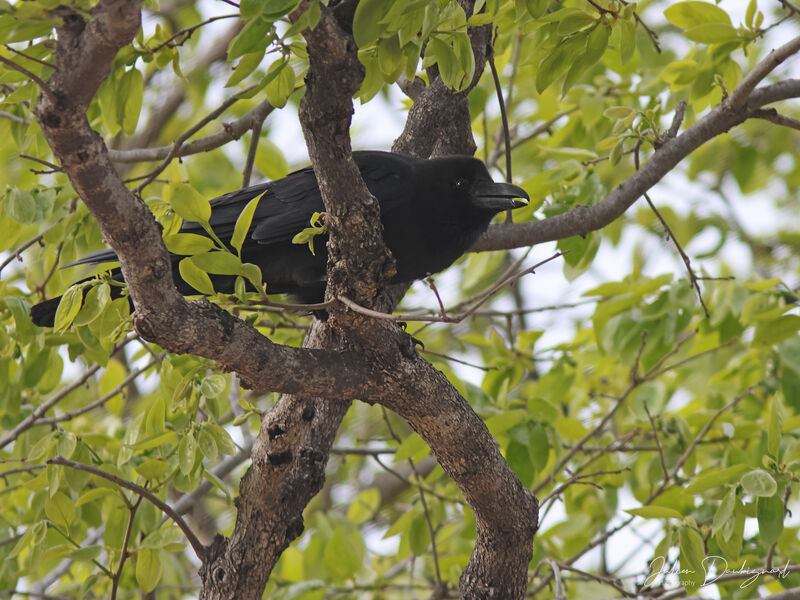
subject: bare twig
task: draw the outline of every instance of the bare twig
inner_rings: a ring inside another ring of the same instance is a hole
[[[182,531],[198,557],[201,561],[205,561],[206,548],[199,540],[183,518],[168,505],[142,486],[131,482],[93,466],[84,464],[58,456],[52,459],[47,460],[47,464],[59,465],[89,473],[107,480],[119,486],[132,491],[150,502],[171,518]]]
[[[796,130],[800,130],[800,120],[783,115],[773,108],[769,109],[760,109],[753,112],[753,117],[763,119],[779,125],[788,127]]]
[[[646,414],[650,422],[659,456],[660,462],[664,476],[664,481],[667,482],[670,476],[669,471],[667,467],[663,450],[658,433],[658,429],[645,400],[643,406]]]
[[[95,364],[90,368],[78,379],[63,388],[51,398],[38,406],[24,419],[0,439],[0,448],[4,447],[17,438],[20,434],[36,425],[38,420],[49,410],[73,391],[81,386],[95,373],[100,369],[100,364]],[[115,351],[123,347],[135,338],[136,336],[130,335],[123,340],[115,345],[114,350]]]
[[[253,89],[255,84],[227,99],[216,109],[210,113],[178,137],[173,144],[171,150],[158,166],[153,170],[145,180],[134,188],[134,193],[140,193],[142,189],[151,183],[169,164],[178,154],[185,141],[206,125],[221,115],[231,106],[241,98],[241,95]]]
[[[487,58],[493,78],[501,115],[502,129],[504,137],[504,141],[506,165],[506,181],[512,183],[511,147],[508,118],[502,88],[496,66],[494,60],[494,55],[491,51],[487,56]],[[513,222],[512,210],[510,208],[506,213],[506,222]]]
[[[8,119],[14,122],[19,123],[25,125],[30,125],[30,121],[8,112],[4,111],[0,111],[0,117]]]
[[[66,217],[66,216],[60,218],[53,224],[34,237],[16,248],[0,265],[0,272],[14,260],[21,260],[20,254],[25,250],[35,244],[40,242],[46,234],[59,225]]]
[[[11,52],[26,59],[52,69],[56,68],[54,64],[49,63],[40,59],[29,55],[14,48],[8,44],[4,44],[4,47]]]
[[[169,38],[150,50],[153,53],[157,52],[162,48],[166,46],[171,47],[176,47],[181,45],[188,41],[196,30],[210,23],[223,19],[238,18],[240,14],[228,14],[226,15],[220,15],[212,17],[194,25],[183,28],[177,31]],[[182,38],[179,42],[175,42],[178,38]]]
[[[243,173],[242,188],[249,188],[254,163],[264,120],[258,118],[254,118],[252,126],[252,135],[247,157]]]
[[[128,506],[129,516],[120,552],[119,563],[116,571],[112,577],[112,588],[110,596],[111,600],[116,600],[118,588],[124,565],[129,555],[128,548],[135,518],[137,512],[142,500],[141,495],[136,502]]]
[[[756,87],[762,80],[785,60],[790,56],[800,50],[800,36],[798,36],[788,42],[777,49],[773,50],[750,71],[733,91],[727,99],[725,103],[728,107],[735,110],[741,107],[745,104]]]
[[[134,369],[113,389],[106,394],[94,401],[78,409],[73,410],[56,417],[44,418],[38,420],[37,425],[54,425],[60,422],[68,421],[97,408],[103,405],[118,394],[129,384],[140,375],[158,364],[163,357],[162,353],[157,359],[152,361],[143,367]]]
[[[51,101],[55,102],[56,100],[54,94],[47,84],[39,77],[16,63],[0,55],[0,62],[7,65],[8,67],[21,73],[37,84],[42,91]]]

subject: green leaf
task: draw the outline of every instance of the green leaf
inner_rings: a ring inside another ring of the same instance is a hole
[[[23,224],[31,224],[36,222],[37,218],[37,213],[35,201],[33,196],[30,192],[16,188],[11,188],[7,190],[5,197],[4,209],[11,218],[18,223]]]
[[[213,274],[228,275],[235,275],[242,274],[242,264],[240,259],[235,255],[226,251],[212,251],[190,257],[193,264],[203,271]]]
[[[557,33],[562,36],[565,36],[587,28],[593,25],[597,22],[597,18],[593,15],[582,10],[576,10],[571,12],[558,21]]]
[[[741,484],[745,492],[753,496],[760,497],[768,497],[774,495],[777,490],[777,484],[773,477],[767,472],[761,469],[755,469],[742,476],[741,480]]]
[[[215,460],[219,453],[216,441],[213,435],[206,428],[202,428],[198,435],[198,441],[199,447],[203,455],[209,460]]]
[[[274,19],[278,18],[291,12],[299,5],[300,0],[261,0],[261,13],[266,17]]]
[[[231,42],[228,49],[228,62],[232,61],[237,58],[246,54],[259,52],[265,49],[273,37],[273,23],[269,20],[257,17],[247,23],[242,30]]]
[[[77,438],[75,434],[71,432],[63,432],[57,437],[56,447],[57,453],[64,458],[70,458],[75,450],[77,445]]]
[[[154,549],[146,548],[142,548],[136,554],[136,580],[144,593],[149,593],[155,589],[162,575],[162,562],[159,556],[159,551]]]
[[[747,27],[752,29],[754,26],[754,19],[757,8],[757,0],[750,0],[747,7],[745,15],[745,23]]]
[[[209,432],[214,439],[217,448],[221,454],[231,456],[236,454],[237,448],[230,435],[223,427],[212,423],[204,423],[203,428]]]
[[[536,76],[535,84],[537,92],[541,93],[561,76],[566,73],[575,60],[577,60],[585,51],[588,40],[588,36],[584,33],[580,33],[563,41],[556,46],[550,54],[545,57],[539,65]]]
[[[44,509],[47,516],[53,523],[61,527],[68,528],[74,522],[76,515],[75,507],[72,500],[60,491],[56,491],[52,496],[45,501]]]
[[[199,268],[192,262],[192,258],[185,258],[179,262],[179,272],[183,280],[193,288],[202,294],[211,295],[215,294],[212,282],[207,272]]]
[[[686,525],[679,531],[679,542],[681,574],[681,580],[686,588],[687,592],[691,593],[697,589],[704,583],[706,576],[703,564],[705,556],[705,551],[702,539],[695,529]]]
[[[134,134],[141,110],[142,104],[144,84],[144,80],[140,71],[135,68],[131,68],[122,75],[119,82],[117,92],[117,118],[122,127],[123,131],[129,136]]]
[[[783,408],[779,396],[775,395],[770,402],[770,409],[767,430],[767,451],[773,458],[777,458],[779,453],[781,438],[781,433],[783,422]]]
[[[193,433],[189,432],[184,434],[181,439],[178,450],[179,464],[180,471],[187,476],[193,470],[196,457],[197,443]]]
[[[353,19],[353,36],[356,43],[359,48],[364,48],[377,40],[383,30],[383,28],[380,22],[383,17],[390,9],[396,0],[360,0],[355,11]]]
[[[324,565],[334,582],[343,583],[353,577],[363,564],[364,547],[359,535],[349,535],[343,526],[339,525],[334,529],[333,534],[325,546],[324,553]]]
[[[157,480],[161,478],[170,471],[170,465],[161,459],[150,459],[135,467],[135,471],[148,480]]]
[[[700,43],[705,43],[709,44],[716,43],[722,43],[739,40],[739,35],[737,31],[733,26],[723,23],[707,23],[690,28],[685,32],[685,36],[691,40]]]
[[[751,470],[750,466],[743,464],[739,464],[724,469],[718,470],[715,468],[710,470],[711,472],[706,473],[696,478],[692,483],[685,487],[685,492],[692,494],[697,494],[720,486],[737,479],[743,474]]]
[[[668,519],[672,518],[677,519],[682,519],[683,515],[675,509],[659,506],[643,506],[643,507],[625,510],[629,514],[649,519]]]
[[[350,504],[347,514],[347,520],[357,524],[365,523],[373,518],[379,507],[381,498],[380,493],[377,488],[369,488],[360,492],[353,500]]]
[[[231,245],[237,252],[240,257],[242,245],[251,227],[252,219],[259,202],[260,196],[249,201],[237,219],[231,241]]]
[[[289,167],[284,154],[280,147],[267,137],[262,137],[259,141],[258,149],[255,160],[255,165],[262,174],[268,178],[274,180],[281,179],[289,173]]]
[[[265,49],[263,49],[258,51],[246,54],[243,57],[237,65],[225,84],[225,87],[230,87],[235,85],[240,82],[253,72],[260,64],[265,54]]]
[[[780,492],[776,492],[774,495],[767,497],[759,497],[757,501],[757,517],[759,528],[759,536],[764,547],[767,548],[777,541],[780,537],[783,530],[784,520],[784,507]]]
[[[635,23],[631,20],[620,20],[620,57],[622,64],[626,63],[633,57],[636,47],[635,43],[636,39]]]
[[[63,331],[69,327],[80,310],[83,300],[83,293],[84,285],[77,284],[70,287],[62,297],[55,314],[54,329],[57,331]]]
[[[714,514],[712,526],[712,534],[716,534],[734,515],[734,511],[736,496],[736,492],[735,488],[731,488],[725,496],[716,512]]]
[[[184,183],[175,183],[168,188],[169,192],[169,202],[173,209],[179,216],[188,221],[192,221],[200,223],[207,223],[211,215],[211,208],[209,202],[198,192],[191,185]]]
[[[512,439],[509,443],[506,449],[505,456],[509,466],[521,482],[523,486],[528,487],[532,484],[536,473],[536,469],[532,461],[528,447]]]
[[[265,87],[265,93],[271,105],[277,108],[282,108],[286,103],[289,97],[294,90],[295,80],[295,74],[290,64],[284,59],[279,59],[270,66],[266,77],[268,81]]]
[[[177,233],[168,235],[164,237],[164,242],[167,248],[171,253],[184,256],[193,255],[210,251],[215,247],[214,242],[208,237],[196,234],[186,233]]]
[[[670,6],[664,11],[664,15],[668,21],[674,25],[683,29],[689,29],[696,26],[705,24],[714,23],[731,24],[730,17],[725,11],[714,4],[707,2],[693,0],[689,1],[678,2]]]
[[[103,282],[98,285],[93,286],[86,295],[83,300],[83,305],[73,322],[77,325],[86,325],[92,322],[99,317],[111,301],[110,296],[110,284]]]

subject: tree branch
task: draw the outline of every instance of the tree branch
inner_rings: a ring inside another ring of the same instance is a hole
[[[589,233],[604,227],[623,214],[636,200],[657,183],[683,159],[706,142],[751,118],[763,116],[758,111],[763,105],[800,96],[800,79],[789,79],[752,90],[744,103],[735,107],[725,100],[679,135],[664,142],[641,168],[598,203],[592,206],[577,206],[568,212],[538,221],[522,223],[491,225],[487,231],[469,251],[475,252],[517,248]],[[762,63],[773,64],[775,58],[772,53],[753,70],[763,72]],[[800,37],[781,48],[800,50]],[[731,95],[735,94],[745,84],[744,80]],[[749,86],[752,80],[745,78]]]

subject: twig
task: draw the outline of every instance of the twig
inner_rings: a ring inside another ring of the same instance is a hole
[[[610,577],[594,574],[578,569],[570,565],[563,564],[559,564],[560,568],[563,570],[574,572],[588,579],[597,581],[614,588],[615,589],[626,597],[636,597],[636,594],[633,594],[624,588],[620,579],[614,577]]]
[[[664,481],[668,482],[670,475],[667,467],[663,450],[660,440],[655,422],[650,412],[646,400],[643,405],[646,414],[650,422],[659,456],[660,462],[664,476]]]
[[[733,338],[720,345],[703,351],[671,364],[664,367],[659,371],[649,374],[649,378],[653,379],[668,371],[673,370],[690,362],[698,359],[704,356],[719,351],[741,340],[738,336]]]
[[[176,151],[174,157],[181,157],[212,150],[240,137],[249,130],[254,118],[258,116],[266,118],[274,109],[267,99],[232,123],[224,124],[222,131],[184,144]],[[173,145],[151,148],[141,148],[125,150],[109,150],[109,158],[114,162],[136,162],[161,160],[174,151],[174,143]]]
[[[560,566],[555,560],[548,558],[541,561],[549,566],[550,566],[552,574],[555,579],[555,589],[554,600],[567,600],[567,597],[564,593],[561,579]]]
[[[14,48],[8,44],[4,44],[4,47],[11,52],[20,56],[26,59],[37,63],[49,68],[54,69],[57,67],[55,65],[42,60],[35,57],[30,56]]]
[[[44,230],[39,234],[16,248],[0,265],[0,272],[14,260],[21,260],[20,254],[29,247],[41,241],[45,235],[59,225],[66,217],[65,215],[57,220],[54,224]]]
[[[496,94],[500,109],[503,134],[504,134],[506,167],[506,181],[512,183],[511,147],[508,118],[500,80],[494,60],[494,53],[489,51],[487,58],[494,81]],[[506,213],[506,223],[513,222],[512,210],[510,208]]]
[[[788,42],[777,49],[773,50],[750,71],[742,80],[726,100],[726,104],[730,109],[735,110],[739,108],[745,104],[756,87],[764,78],[790,56],[800,50],[800,36],[798,36]]]
[[[188,27],[183,28],[177,31],[169,38],[154,48],[149,51],[155,53],[165,46],[173,47],[173,48],[181,45],[188,41],[196,30],[205,25],[221,19],[238,18],[240,14],[230,14],[226,15],[219,15],[208,19],[204,21]],[[172,42],[181,36],[185,36],[180,42],[172,44]]]
[[[255,117],[251,127],[252,131],[252,135],[247,157],[243,173],[242,188],[249,188],[254,163],[261,133],[264,119]]]
[[[779,114],[776,109],[773,108],[769,109],[760,109],[752,112],[752,117],[763,119],[779,125],[788,127],[793,129],[800,130],[800,120]]]
[[[631,470],[629,466],[621,469],[599,471],[580,475],[576,474],[571,477],[565,482],[556,488],[540,501],[540,504],[543,505],[547,502],[554,499],[565,491],[569,487],[577,483],[581,483],[602,490],[603,486],[591,481],[582,481],[592,477],[604,475],[620,474]]]
[[[57,101],[52,91],[44,81],[36,75],[12,61],[0,55],[0,62],[21,73],[30,79],[39,86],[43,93],[49,98],[51,102],[56,103]]]
[[[386,454],[395,454],[397,450],[396,448],[377,448],[355,447],[347,447],[335,446],[331,448],[331,454],[343,455],[372,456]]]
[[[28,120],[8,112],[4,111],[0,111],[0,117],[2,117],[21,124],[26,125],[30,125],[32,122]]]
[[[378,454],[370,454],[369,456],[383,469],[410,487],[417,487],[423,489],[428,493],[442,501],[455,504],[464,505],[467,503],[463,500],[454,498],[450,498],[438,493],[432,488],[425,486],[418,482],[414,483],[400,473],[383,462]]]
[[[565,254],[558,252],[550,257],[534,265],[512,275],[505,275],[492,285],[474,297],[475,303],[467,310],[458,316],[434,317],[425,315],[409,314],[390,314],[377,311],[359,305],[347,297],[339,295],[336,299],[353,311],[371,317],[394,321],[408,321],[432,323],[459,323],[472,315],[494,295],[499,290],[526,275],[534,273],[537,268]],[[506,273],[516,267],[526,256],[522,256]],[[458,305],[463,306],[464,302]]]
[[[429,534],[436,581],[434,597],[441,597],[443,593],[446,593],[446,586],[441,577],[435,534],[422,484],[422,479],[413,460],[409,457],[407,462],[416,479],[423,511]],[[389,434],[396,440],[398,444],[402,443],[401,438],[397,435],[392,427],[385,407],[381,406],[384,421],[387,427]]]
[[[680,126],[684,120],[687,103],[685,100],[681,100],[676,107],[672,122],[666,134],[666,139],[665,141],[674,138],[679,134]]]
[[[676,462],[672,470],[671,477],[674,478],[683,465],[720,416],[734,406],[741,400],[746,397],[754,394],[754,389],[763,384],[763,381],[749,387],[740,394],[735,397],[714,413],[695,438]]]
[[[659,220],[676,247],[687,270],[690,282],[695,291],[706,318],[710,318],[710,314],[702,296],[702,291],[699,285],[700,278],[696,275],[691,265],[691,260],[677,240],[676,236],[654,204],[646,192],[643,195],[648,204]]]
[[[253,89],[256,85],[253,85],[225,100],[220,106],[187,130],[177,138],[173,144],[171,149],[161,162],[149,175],[144,181],[134,188],[133,192],[138,194],[158,176],[169,164],[177,155],[185,141],[206,125],[218,117],[241,98],[241,95]]]
[[[526,135],[517,139],[511,143],[511,148],[514,149],[536,138],[544,133],[549,132],[553,125],[562,118],[578,110],[578,105],[569,109],[560,112],[550,119],[538,125]],[[487,165],[494,165],[501,153],[505,151],[504,147],[496,146],[492,151],[486,161]]]
[[[133,370],[119,385],[100,398],[80,408],[65,413],[57,417],[46,418],[38,420],[37,425],[54,425],[60,422],[68,421],[103,405],[118,394],[137,377],[159,363],[164,356],[162,353],[157,360],[152,361],[143,367]]]
[[[644,28],[651,40],[657,53],[661,53],[661,48],[659,43],[658,34],[645,24],[637,11],[632,12],[636,21],[636,22]],[[624,0],[620,0],[623,5],[628,5],[628,1]]]
[[[150,502],[171,518],[181,529],[201,562],[205,561],[206,549],[180,515],[178,514],[168,505],[142,486],[126,480],[91,465],[84,464],[58,456],[47,460],[47,464],[59,465],[93,474],[112,482],[119,486],[132,491]]]
[[[495,366],[487,366],[475,364],[449,355],[429,350],[423,348],[419,350],[424,354],[438,357],[453,362],[481,370],[485,372],[499,369]]]
[[[129,555],[127,548],[129,543],[137,510],[140,505],[142,500],[142,496],[140,496],[137,501],[128,507],[129,513],[129,517],[120,551],[120,555],[118,567],[112,578],[112,588],[110,596],[111,600],[116,600],[119,583],[124,565]]]
[[[20,434],[29,429],[37,424],[38,419],[42,417],[47,411],[73,391],[81,386],[95,373],[100,369],[100,364],[95,364],[90,368],[78,379],[62,389],[51,398],[35,408],[33,412],[0,439],[0,448],[2,448],[17,438]],[[114,351],[117,351],[135,338],[134,336],[130,335],[114,346]]]

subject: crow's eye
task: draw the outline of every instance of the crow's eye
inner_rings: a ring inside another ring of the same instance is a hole
[[[468,188],[469,184],[468,180],[464,178],[459,178],[455,183],[455,188],[460,191],[466,190]]]

